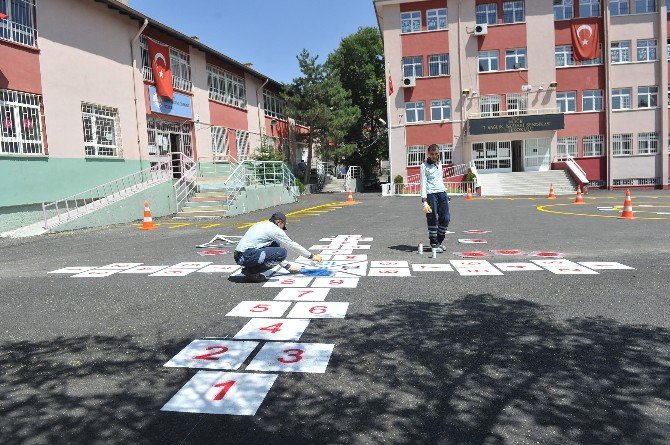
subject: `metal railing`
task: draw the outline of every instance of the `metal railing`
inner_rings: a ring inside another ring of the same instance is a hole
[[[415,196],[420,196],[421,190],[420,183],[407,183],[403,184],[391,184],[390,194],[394,195]],[[477,184],[473,181],[467,182],[463,181],[453,182],[445,181],[444,184],[448,194],[453,195],[466,195],[468,186],[473,194]]]
[[[177,181],[173,183],[174,192],[175,192],[176,209],[179,213],[180,208],[189,197],[196,193],[197,189],[198,165],[193,159],[182,153],[179,154],[178,166],[181,176]]]
[[[34,2],[31,0],[15,0],[17,4],[13,10],[6,12],[11,15],[5,19],[0,19],[0,39],[7,40],[21,44],[34,47],[35,45],[36,30],[34,26],[33,16],[32,12],[34,7]],[[13,20],[11,16],[17,14],[21,14],[22,9],[25,16],[21,18],[30,25],[23,24]]]
[[[555,114],[560,113],[560,108],[546,108],[544,109],[537,109],[515,110],[503,110],[480,113],[472,113],[468,114],[468,119],[490,118],[501,117],[509,117],[529,115]]]
[[[443,178],[446,179],[456,176],[464,175],[468,173],[468,171],[474,168],[474,162],[471,162],[467,164],[451,165],[444,167],[443,165]],[[406,180],[407,183],[420,183],[420,174],[415,174],[413,175],[409,175]]]
[[[213,154],[213,156],[199,156],[197,161],[198,167],[198,176],[203,177],[207,176],[214,177],[226,177],[231,171],[231,166],[235,166],[240,162],[232,154]]]
[[[103,207],[116,201],[122,197],[129,196],[150,186],[170,180],[172,176],[172,160],[154,164],[150,167],[134,173],[114,180],[79,193],[48,203],[42,203],[42,211],[44,222],[44,228],[48,229]]]
[[[345,191],[349,191],[351,186],[351,179],[363,179],[364,175],[362,167],[358,166],[349,166],[346,173],[344,177],[345,181]]]
[[[240,192],[246,187],[252,185],[276,185],[280,184],[288,190],[294,197],[300,194],[295,182],[295,177],[287,165],[282,161],[262,161],[246,160],[239,163],[226,181],[223,188],[227,190],[228,194],[227,201],[227,209],[229,210],[232,203]]]
[[[568,154],[563,155],[559,155],[554,158],[553,162],[564,162],[568,167],[574,175],[582,184],[586,184],[589,182],[586,173],[580,165],[575,161],[573,157]]]

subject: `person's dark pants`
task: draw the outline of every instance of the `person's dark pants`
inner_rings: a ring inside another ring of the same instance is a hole
[[[427,202],[431,208],[432,212],[426,214],[429,236],[431,247],[436,247],[442,244],[445,238],[450,220],[450,216],[448,198],[446,192],[427,194]]]
[[[236,252],[235,259],[236,263],[246,269],[250,273],[262,273],[276,266],[286,259],[288,253],[285,248],[279,247],[278,243],[274,242],[270,246],[258,249],[248,249],[240,254]]]

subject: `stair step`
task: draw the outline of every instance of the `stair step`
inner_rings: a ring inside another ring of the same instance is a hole
[[[184,211],[188,208],[185,207],[181,212],[177,213],[177,217],[183,218],[202,217],[224,217],[228,211],[224,210],[212,210],[188,211]]]
[[[202,202],[223,201],[227,201],[229,194],[210,194],[202,195],[199,193],[189,199],[190,202]]]
[[[182,209],[183,212],[187,212],[189,213],[193,212],[212,211],[218,211],[227,209],[225,203],[213,203],[210,205],[200,205],[200,203],[195,203],[187,202]]]

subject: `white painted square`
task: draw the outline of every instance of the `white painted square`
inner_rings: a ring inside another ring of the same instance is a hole
[[[254,416],[278,376],[274,374],[252,374],[225,372],[199,371],[160,409],[164,411]]]
[[[544,266],[547,270],[555,274],[578,275],[591,275],[598,274],[598,272],[587,268],[583,266],[576,265],[574,266],[548,266],[550,267]]]
[[[335,240],[335,238],[333,237],[329,237],[325,238],[322,238],[318,241],[323,242],[331,242]]]
[[[350,255],[334,255],[332,256],[332,260],[358,261],[367,261],[367,255],[361,255],[354,254]],[[324,260],[326,259],[325,257]]]
[[[358,238],[359,242],[371,242],[373,241],[373,237],[367,237],[363,238]]]
[[[253,318],[247,322],[247,324],[232,338],[239,339],[260,340],[297,341],[309,324],[309,320],[297,320],[299,319],[290,320],[279,318],[270,319],[266,318]]]
[[[103,266],[97,269],[104,270],[117,270],[117,271],[130,269],[143,264],[144,263],[114,263]]]
[[[358,262],[356,263],[347,264],[339,266],[333,267],[332,266],[331,270],[335,270],[339,272],[343,272],[357,276],[366,276],[367,270],[367,262]]]
[[[335,278],[355,278],[361,276],[356,274],[347,272],[339,271],[334,271],[330,277]]]
[[[76,274],[88,271],[97,268],[95,267],[81,267],[76,266],[72,267],[67,267],[56,270],[47,273],[52,274]]]
[[[170,360],[162,366],[167,367],[180,367],[210,369],[221,370],[237,370],[260,343],[251,341],[211,340],[198,339],[193,341],[183,349]]]
[[[202,273],[233,273],[242,268],[240,267],[242,266],[236,265],[211,264],[201,269],[197,270],[197,272]]]
[[[462,268],[456,268],[456,270],[460,275],[465,276],[472,276],[495,275],[504,275],[501,271],[495,268],[495,267],[491,265],[489,266],[477,266]]]
[[[330,289],[324,288],[283,288],[273,300],[298,301],[324,301],[329,293]]]
[[[290,287],[301,288],[308,287],[313,278],[309,277],[282,276],[281,276],[277,277],[273,277],[263,284],[263,287]]]
[[[290,302],[268,301],[244,301],[239,303],[236,307],[226,314],[226,316],[247,317],[256,318],[254,317],[273,318],[277,318],[282,317],[291,304]]]
[[[494,265],[504,272],[521,271],[536,271],[544,269],[532,263],[517,262],[515,263],[494,263]]]
[[[271,371],[290,372],[323,373],[325,372],[335,344],[309,343],[266,343],[252,361],[246,368],[246,371]]]
[[[472,259],[483,258],[491,257],[491,254],[479,251],[471,251],[467,252],[454,252],[454,255],[456,255],[462,258]]]
[[[483,266],[487,267],[491,265],[490,264],[489,262],[485,260],[450,260],[450,263],[456,268],[466,268],[476,266],[480,267]]]
[[[339,249],[341,246],[341,244],[333,244],[331,245],[314,245],[309,248],[309,250],[314,250],[333,249]]]
[[[527,254],[524,251],[512,249],[508,249],[506,250],[491,250],[492,253],[499,256],[514,256],[523,255]]]
[[[95,269],[76,274],[71,277],[84,278],[92,278],[107,277],[112,275],[118,273],[118,270],[103,270]]]
[[[149,276],[154,277],[182,277],[190,274],[196,271],[198,269],[178,269],[170,267],[171,268],[164,269],[157,272],[149,275]]]
[[[459,244],[460,243],[467,244],[485,244],[488,242],[484,239],[458,239]]]
[[[462,233],[477,234],[486,234],[491,232],[487,230],[474,229],[470,229],[472,230],[467,230]]]
[[[130,269],[124,270],[118,273],[125,274],[149,274],[154,273],[167,268],[169,266],[157,266],[141,265]]]
[[[635,270],[634,268],[622,264],[617,262],[579,262],[579,264],[589,268],[597,270]]]
[[[353,250],[370,250],[372,246],[368,245],[355,245],[348,248],[351,248]]]
[[[453,268],[448,264],[412,264],[412,270],[416,272],[452,272]]]
[[[317,277],[312,284],[311,287],[318,288],[356,288],[358,284],[359,278],[346,278],[324,277]]]
[[[531,260],[531,262],[543,267],[575,267],[579,265],[569,260],[561,259],[548,259],[546,260]]]
[[[368,276],[385,277],[406,277],[411,276],[410,269],[408,268],[370,268],[369,273],[368,271]]]
[[[344,318],[348,309],[349,303],[347,302],[297,302],[286,317],[291,318],[307,319],[314,318],[320,319],[329,318]]]
[[[407,261],[398,261],[391,260],[387,261],[370,261],[370,267],[377,268],[385,268],[389,267],[396,268],[406,268],[410,267]]]
[[[204,267],[210,264],[212,264],[212,262],[182,262],[171,266],[171,268],[178,269],[199,269]]]
[[[350,249],[326,249],[321,252],[321,254],[326,255],[341,255],[352,254],[354,250]]]

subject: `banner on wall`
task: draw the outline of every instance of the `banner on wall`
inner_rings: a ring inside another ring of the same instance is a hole
[[[574,49],[574,58],[579,61],[597,59],[600,55],[599,22],[595,19],[588,19],[584,20],[573,20],[571,25],[572,31],[572,41]]]

